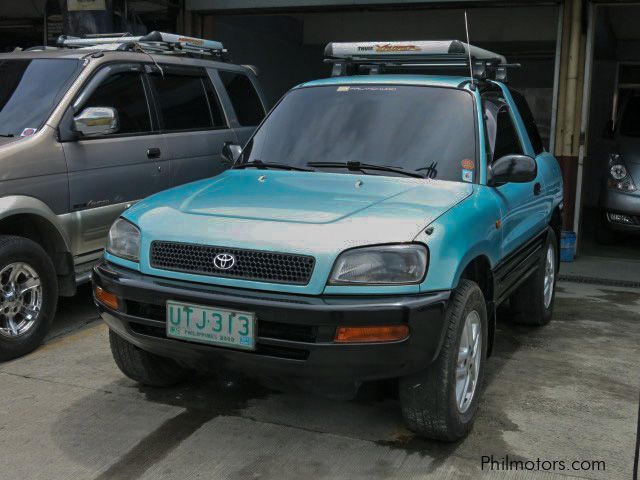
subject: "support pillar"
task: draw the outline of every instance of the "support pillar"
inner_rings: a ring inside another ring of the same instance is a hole
[[[563,38],[560,81],[560,90],[558,106],[558,127],[554,153],[558,159],[563,174],[564,184],[564,195],[563,230],[574,230],[575,205],[578,163],[578,157],[580,142],[580,125],[582,109],[582,89],[584,77],[585,45],[585,35],[583,29],[583,0],[566,0],[563,12],[565,16],[563,23],[566,29]]]

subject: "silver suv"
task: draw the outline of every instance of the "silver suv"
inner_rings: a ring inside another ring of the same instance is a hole
[[[265,103],[252,68],[230,64],[217,56],[213,60],[180,53],[186,39],[180,36],[180,42],[168,46],[166,53],[140,48],[140,42],[4,54],[0,55],[0,362],[33,351],[43,339],[55,314],[58,295],[74,296],[77,285],[88,280],[93,263],[100,258],[110,225],[127,207],[153,193],[194,180],[219,174],[236,158],[242,145],[265,115]]]

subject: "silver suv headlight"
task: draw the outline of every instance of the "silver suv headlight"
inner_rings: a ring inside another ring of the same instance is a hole
[[[420,283],[424,278],[427,270],[428,254],[426,247],[419,244],[396,244],[357,248],[343,252],[335,262],[328,284],[337,285],[362,284],[371,285],[382,285],[413,284]]]
[[[109,232],[106,251],[111,254],[135,262],[139,262],[140,238],[140,230],[134,225],[128,221],[122,218],[118,218],[111,227]]]
[[[609,159],[609,177],[607,181],[607,187],[624,192],[632,192],[636,190],[636,187],[622,158],[619,154],[612,154]]]

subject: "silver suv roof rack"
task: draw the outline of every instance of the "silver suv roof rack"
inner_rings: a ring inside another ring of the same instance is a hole
[[[141,50],[147,53],[164,54],[176,54],[207,55],[227,61],[227,51],[221,42],[156,31],[154,31],[146,35],[134,36],[124,33],[93,34],[80,37],[61,35],[57,41],[57,45],[61,48],[93,49],[126,51],[132,51]]]
[[[378,74],[390,71],[407,70],[466,69],[468,74],[471,63],[474,79],[482,80],[491,79],[506,81],[506,72],[508,67],[520,67],[516,64],[508,64],[506,58],[499,54],[455,40],[445,41],[413,41],[329,43],[325,49],[325,62],[333,64],[332,76],[339,76],[365,73]]]

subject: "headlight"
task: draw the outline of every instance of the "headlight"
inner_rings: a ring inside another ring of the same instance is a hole
[[[609,160],[609,164],[610,168],[609,173],[610,178],[606,181],[609,188],[626,192],[632,192],[636,190],[636,187],[629,173],[627,168],[619,154],[612,154]]]
[[[139,262],[140,238],[140,232],[138,228],[123,218],[118,218],[112,226],[109,232],[107,245],[106,249],[108,253],[135,262]]]
[[[625,166],[621,164],[616,164],[612,165],[610,171],[611,178],[618,181],[624,179],[628,174],[627,170]]]
[[[330,284],[359,284],[378,285],[413,284],[421,282],[426,274],[428,259],[428,253],[425,246],[417,244],[400,244],[358,248],[343,252],[335,262],[329,281]]]

